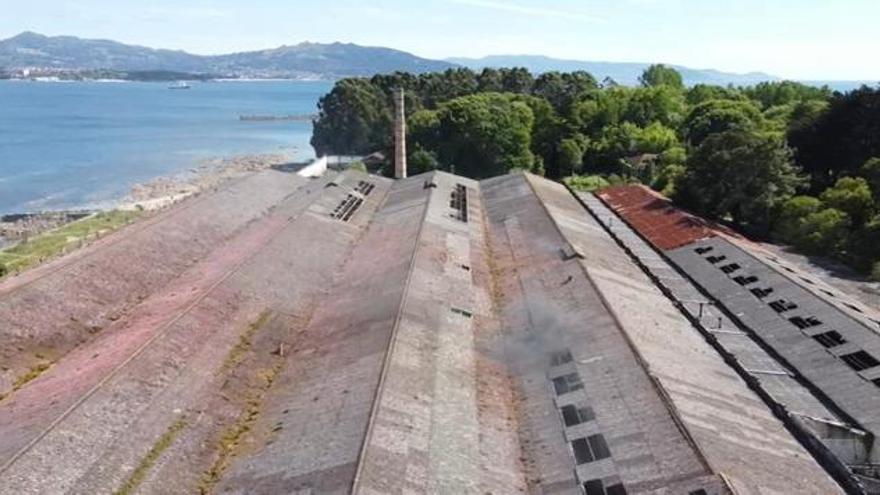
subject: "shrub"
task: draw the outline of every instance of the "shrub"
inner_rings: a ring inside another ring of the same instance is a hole
[[[773,230],[774,237],[782,242],[793,243],[800,235],[803,229],[803,224],[807,216],[818,212],[823,209],[822,202],[817,198],[809,196],[795,196],[785,201],[781,206],[778,213]]]
[[[848,214],[856,226],[862,225],[870,218],[873,207],[872,193],[867,181],[863,178],[844,177],[838,180],[834,186],[824,191],[821,195],[821,200],[828,206],[842,211]]]
[[[579,191],[591,192],[606,187],[610,185],[609,181],[599,175],[579,176],[576,175],[563,178],[563,182],[573,189]]]
[[[804,218],[801,228],[794,240],[796,247],[805,252],[812,254],[831,256],[840,254],[842,247],[848,243],[848,235],[851,224],[849,216],[842,211],[832,208],[827,208],[811,214]]]
[[[354,170],[360,171],[366,173],[367,173],[367,168],[363,161],[355,161],[350,164],[348,168]]]
[[[676,164],[671,164],[664,167],[660,172],[657,177],[651,185],[654,189],[660,191],[665,197],[671,197],[675,194],[677,181],[686,174],[686,168],[684,165]]]

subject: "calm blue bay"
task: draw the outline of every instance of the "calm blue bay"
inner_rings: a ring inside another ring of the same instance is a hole
[[[126,195],[134,184],[157,177],[187,171],[204,159],[251,153],[287,153],[295,160],[305,160],[314,156],[310,145],[311,123],[284,121],[242,122],[239,115],[282,115],[315,113],[318,99],[331,88],[332,83],[282,81],[193,83],[190,90],[170,90],[165,83],[44,82],[0,81],[0,214],[105,205]]]

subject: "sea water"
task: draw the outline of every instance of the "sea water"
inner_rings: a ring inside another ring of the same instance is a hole
[[[54,82],[0,81],[0,214],[105,206],[125,196],[133,185],[158,177],[187,171],[205,159],[257,153],[283,153],[300,162],[315,156],[309,144],[313,126],[307,121],[241,121],[241,115],[279,116],[313,114],[320,96],[331,90],[332,82],[274,81],[190,83],[192,89],[172,90],[167,83],[103,82]]]

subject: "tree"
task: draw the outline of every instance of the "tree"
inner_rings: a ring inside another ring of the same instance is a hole
[[[666,197],[675,197],[678,185],[687,170],[684,165],[674,163],[662,167],[657,175],[651,185],[652,188],[659,191]]]
[[[319,113],[315,121],[311,143],[318,156],[330,153],[355,155],[372,153],[377,150],[390,148],[391,142],[392,109],[386,95],[367,79],[341,79],[334,86],[330,93],[321,98],[318,105]]]
[[[607,173],[627,173],[621,166],[621,159],[638,154],[637,145],[638,140],[641,136],[642,130],[634,124],[627,122],[620,123],[622,124],[605,126],[599,139],[593,141],[593,145],[587,158],[587,169],[592,172]]]
[[[560,113],[566,111],[570,105],[582,95],[592,90],[597,89],[598,85],[594,77],[587,72],[581,71],[570,73],[561,73],[553,71],[541,74],[535,81],[532,90],[533,95],[547,100]]]
[[[765,128],[775,132],[784,133],[787,131],[791,121],[794,110],[795,103],[788,103],[788,104],[773,106],[766,109],[762,112],[766,125]]]
[[[498,69],[492,68],[484,68],[481,73],[477,76],[478,92],[503,92],[504,88],[502,74]]]
[[[831,91],[827,86],[817,87],[791,81],[777,81],[773,82],[762,82],[752,87],[744,88],[743,91],[749,98],[757,102],[763,110],[776,106],[783,106],[799,102],[814,100],[826,101],[831,95]]]
[[[485,93],[461,97],[442,104],[439,109],[439,135],[440,143],[436,151],[442,166],[459,174],[474,178],[483,178],[503,174],[512,169],[534,170],[536,162],[531,149],[531,136],[534,116],[529,106],[512,95],[495,93]]]
[[[407,120],[407,140],[426,149],[431,149],[436,148],[440,140],[440,120],[439,111],[433,110],[421,110],[410,115]]]
[[[636,88],[629,91],[625,103],[624,109],[621,115],[622,120],[644,127],[654,122],[659,122],[668,126],[677,127],[686,113],[683,93],[678,89],[665,85],[655,87]]]
[[[827,208],[808,215],[804,218],[799,235],[794,239],[795,245],[798,249],[810,254],[827,255],[838,254],[847,243],[850,226],[850,220],[846,213],[833,208]]]
[[[866,180],[862,178],[843,177],[836,182],[835,186],[824,191],[821,196],[821,200],[828,206],[847,213],[856,227],[862,226],[870,217],[873,211],[873,200],[871,191]]]
[[[787,130],[789,134],[800,132],[815,124],[820,117],[827,109],[829,105],[827,100],[807,100],[795,103],[788,117],[788,128]]]
[[[421,82],[420,77],[410,73],[400,71],[389,74],[377,74],[370,78],[370,84],[379,89],[387,97],[389,106],[393,107],[393,94],[394,90],[399,88],[404,90],[405,96],[405,103],[408,114],[422,108],[423,104],[419,90]]]
[[[806,217],[822,210],[823,206],[822,202],[817,198],[809,196],[796,196],[786,200],[780,207],[774,226],[774,237],[783,242],[794,244],[804,230],[803,224]]]
[[[652,87],[664,85],[679,89],[684,87],[683,81],[680,73],[673,68],[660,64],[655,64],[648,67],[639,78],[640,83],[645,87]]]
[[[732,130],[753,131],[761,127],[763,123],[763,118],[759,110],[751,103],[746,101],[724,100],[709,100],[694,107],[687,116],[682,126],[684,136],[692,146],[699,146],[703,140],[713,134]]]
[[[679,143],[677,135],[673,129],[669,128],[658,122],[654,122],[637,132],[635,136],[635,151],[641,153],[662,154],[668,150],[678,147]]]
[[[865,178],[873,192],[876,205],[880,205],[880,158],[875,157],[866,161],[859,171],[860,175]]]
[[[440,168],[440,163],[435,153],[428,151],[417,145],[414,151],[411,152],[407,160],[408,174],[415,175],[426,172]]]
[[[678,146],[678,140],[675,131],[657,122],[653,123],[646,128],[642,128],[630,122],[623,122],[622,124],[607,126],[600,142],[600,149],[607,153],[612,160],[645,153],[660,154],[667,150]]]
[[[562,177],[579,174],[582,170],[583,166],[583,158],[588,145],[588,138],[580,134],[574,136],[563,139],[559,143],[558,175]]]
[[[684,166],[687,160],[687,150],[681,146],[672,146],[661,153],[660,160],[660,164],[664,167],[672,165],[680,165]]]
[[[687,90],[685,95],[686,101],[689,105],[697,105],[709,100],[744,100],[747,98],[738,90],[730,87],[726,87],[704,84],[697,84]]]
[[[876,215],[863,226],[855,230],[852,234],[848,250],[850,259],[856,267],[867,271],[871,270],[873,264],[880,264],[880,235],[880,215]]]
[[[620,124],[629,104],[632,90],[625,87],[613,87],[604,90],[591,92],[587,94],[574,104],[571,110],[571,124],[585,134],[592,137],[596,137],[602,134],[607,126]]]
[[[563,74],[563,79],[565,80],[569,93],[573,98],[591,90],[595,90],[599,88],[599,84],[593,75],[586,71],[575,71]]]
[[[609,76],[607,76],[602,80],[601,87],[604,88],[610,88],[619,87],[620,85],[617,81]]]
[[[523,102],[531,109],[534,120],[531,135],[531,150],[541,161],[542,167],[550,178],[559,178],[564,174],[560,174],[558,162],[559,144],[564,132],[563,122],[557,115],[554,109],[546,99],[528,95],[512,95],[512,100]]]
[[[534,81],[532,74],[526,68],[512,68],[510,69],[501,69],[502,83],[503,90],[506,92],[522,94],[527,94],[531,92]]]
[[[813,191],[818,192],[833,184],[840,177],[846,175],[854,175],[869,158],[880,156],[880,88],[863,87],[847,93],[835,93],[830,99],[827,110],[821,113],[812,125],[792,129],[788,135],[788,141],[796,151],[796,158],[799,164],[811,177]]]
[[[729,219],[760,234],[767,233],[771,223],[771,214],[775,207],[794,193],[796,187],[802,182],[792,164],[790,149],[776,136],[738,130],[710,134],[688,158],[687,172],[680,182],[676,199],[685,205],[712,219]]]
[[[472,94],[476,92],[478,88],[477,76],[472,70],[465,68],[448,69],[442,73],[430,73],[422,74],[419,78],[420,93],[425,104],[429,108],[435,108],[442,103],[458,97]]]

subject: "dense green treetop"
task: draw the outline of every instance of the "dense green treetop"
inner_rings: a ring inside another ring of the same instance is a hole
[[[860,226],[870,219],[874,210],[874,204],[871,191],[867,181],[863,178],[843,177],[837,181],[834,186],[825,190],[820,197],[823,203],[831,207],[847,213],[852,220],[855,226]]]
[[[384,149],[391,144],[391,132],[392,110],[386,102],[387,96],[376,86],[364,79],[345,79],[338,82],[330,92],[319,100],[319,116],[315,122],[311,143],[319,156],[325,154],[367,154],[379,149]]]
[[[811,175],[813,190],[817,192],[832,185],[839,177],[856,173],[868,159],[880,156],[880,88],[864,87],[844,94],[836,93],[830,98],[828,108],[806,125],[801,125],[791,131],[788,136],[789,141],[796,152],[796,159],[804,170]]]
[[[535,157],[531,150],[531,133],[535,117],[530,107],[514,95],[499,93],[485,93],[460,97],[443,103],[438,111],[438,134],[440,141],[437,150],[441,165],[460,174],[476,178],[490,177],[506,173],[512,169],[532,170],[535,165]]]
[[[579,71],[570,73],[549,72],[542,74],[535,80],[532,91],[533,96],[545,99],[553,106],[556,111],[562,113],[567,110],[571,103],[590,91],[598,89],[598,84],[594,77],[587,72]]]
[[[708,100],[693,107],[682,124],[682,132],[688,143],[692,146],[699,146],[704,140],[712,135],[732,130],[749,131],[758,131],[765,125],[764,118],[759,109],[752,102],[740,100]]]
[[[685,91],[686,102],[690,105],[696,105],[709,100],[747,100],[747,97],[738,89],[705,84],[698,84]]]
[[[866,179],[873,193],[876,206],[880,209],[880,158],[875,157],[868,160],[863,164],[859,171],[860,175]]]
[[[827,101],[831,95],[830,89],[826,86],[819,88],[792,81],[783,81],[779,82],[763,82],[751,87],[743,88],[742,91],[746,96],[759,104],[761,108],[765,110],[772,107],[786,105],[799,102],[816,100],[821,101]]]
[[[684,88],[683,80],[681,74],[673,68],[660,64],[655,64],[648,67],[639,78],[640,83],[644,86],[649,87],[663,86],[664,85],[679,89]]]
[[[794,244],[805,253],[812,254],[824,255],[845,250],[851,224],[850,219],[846,213],[834,208],[826,208],[817,212],[811,213],[804,217],[799,230],[794,240]]]
[[[778,211],[776,222],[774,228],[774,237],[780,241],[790,243],[796,243],[804,229],[804,219],[810,215],[821,211],[824,207],[820,199],[810,196],[801,195],[792,197],[783,202]]]
[[[788,81],[763,83],[745,88],[700,85],[686,89],[674,68],[654,64],[643,73],[640,87],[624,87],[609,79],[599,83],[586,72],[530,74],[525,68],[485,69],[478,73],[463,68],[425,74],[391,73],[364,79],[341,79],[320,102],[312,142],[318,154],[364,154],[382,150],[390,157],[394,88],[406,90],[410,173],[439,169],[479,178],[524,168],[558,180],[567,176],[569,185],[588,188],[639,181],[653,186],[699,214],[733,223],[761,236],[769,234],[806,252],[829,254],[867,271],[880,264],[880,116],[880,88],[865,87],[843,94]]]
[[[772,226],[772,213],[777,206],[794,193],[802,182],[793,164],[791,151],[778,136],[770,134],[755,133],[740,128],[710,135],[688,157],[687,170],[679,185],[677,199],[684,204],[713,219],[728,220],[747,227],[757,234],[767,234]]]

